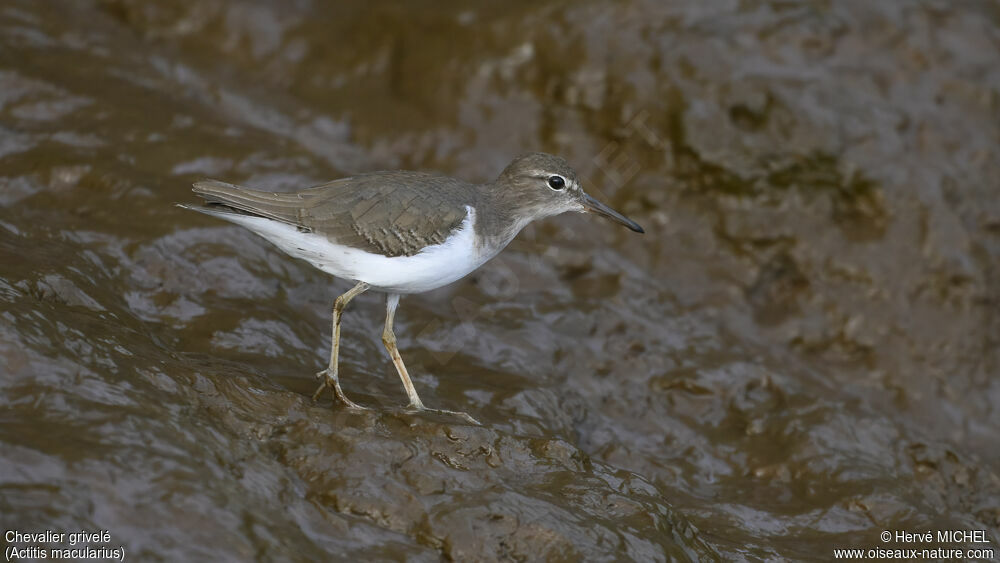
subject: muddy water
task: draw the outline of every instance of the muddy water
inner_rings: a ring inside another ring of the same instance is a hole
[[[913,2],[523,2],[492,6],[374,2],[336,7],[324,2],[14,1],[0,5],[0,513],[5,532],[107,530],[132,560],[459,559],[638,560],[829,559],[835,548],[917,547],[878,539],[882,531],[982,530],[994,550],[1000,518],[1000,367],[1000,13],[994,4]],[[472,180],[490,180],[512,156],[527,149],[561,153],[578,167],[589,189],[647,227],[644,238],[592,217],[559,217],[528,228],[505,253],[468,279],[430,294],[405,298],[396,321],[400,346],[426,404],[472,412],[484,426],[399,411],[406,398],[380,343],[382,300],[367,294],[352,303],[345,320],[342,372],[348,394],[376,410],[354,415],[308,399],[329,346],[329,304],[350,282],[331,279],[238,228],[171,206],[192,199],[188,185],[206,175],[281,190],[379,168],[435,169]]]

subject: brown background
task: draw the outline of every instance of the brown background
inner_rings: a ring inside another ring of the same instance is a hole
[[[18,531],[107,529],[133,560],[442,559],[830,559],[834,548],[917,547],[879,540],[881,530],[984,529],[994,550],[1000,521],[998,339],[1000,335],[1000,12],[995,2],[536,2],[472,4],[459,2],[13,1],[0,5],[0,478],[0,521]],[[329,305],[346,287],[240,229],[172,206],[190,200],[190,181],[206,176],[275,189],[300,187],[356,172],[385,168],[430,169],[477,181],[491,180],[513,156],[528,149],[560,153],[577,167],[589,190],[644,225],[645,237],[596,218],[566,215],[529,227],[505,253],[468,279],[433,293],[405,298],[396,321],[398,341],[426,404],[472,412],[484,427],[399,412],[406,398],[379,341],[383,305],[374,293],[352,302],[344,324],[343,380],[350,397],[379,409],[359,416],[308,401],[329,346]]]

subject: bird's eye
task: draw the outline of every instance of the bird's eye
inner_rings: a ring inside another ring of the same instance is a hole
[[[548,178],[548,186],[554,190],[562,190],[565,186],[565,180],[562,176],[554,175]]]

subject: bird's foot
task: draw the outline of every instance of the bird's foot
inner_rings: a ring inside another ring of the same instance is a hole
[[[421,404],[415,404],[411,403],[404,409],[406,412],[417,413],[432,413],[458,417],[471,424],[479,426],[483,426],[480,422],[465,412],[440,409],[435,409],[426,407]]]
[[[362,410],[368,410],[367,408],[351,401],[341,389],[336,373],[328,368],[317,373],[316,377],[322,381],[313,395],[313,401],[317,401],[324,390],[330,389],[332,392],[334,403],[341,402],[349,409]]]

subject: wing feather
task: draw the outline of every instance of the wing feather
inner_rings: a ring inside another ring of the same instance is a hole
[[[193,191],[204,199],[209,208],[216,207],[273,219],[325,236],[340,244],[389,256],[409,256],[417,253],[426,246],[441,243],[465,220],[467,205],[475,205],[476,187],[452,178],[418,172],[377,172],[338,180],[303,190],[288,193],[259,191],[215,180],[205,180],[194,183]]]

